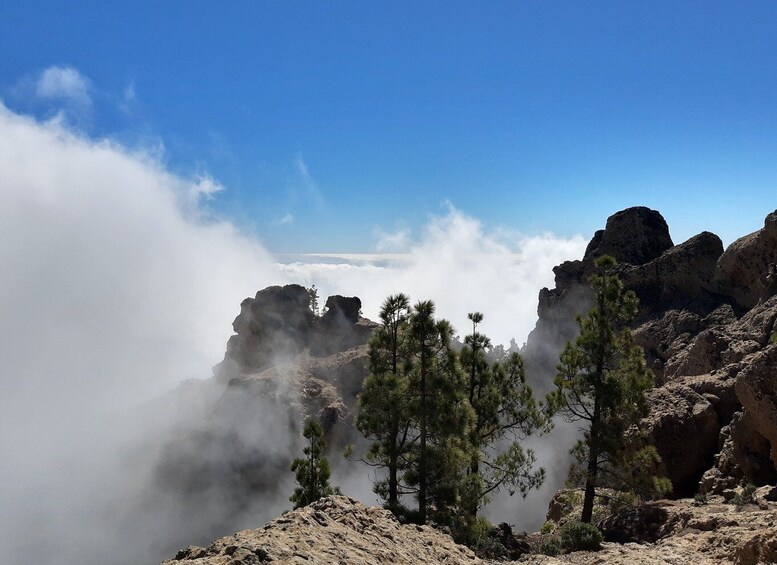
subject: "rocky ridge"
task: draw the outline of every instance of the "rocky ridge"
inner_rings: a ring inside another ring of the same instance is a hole
[[[367,507],[354,499],[341,496],[332,496],[320,500],[306,507],[292,511],[266,524],[263,528],[243,531],[215,541],[205,548],[191,546],[178,552],[175,558],[164,562],[163,565],[257,565],[261,563],[286,564],[313,564],[345,563],[354,565],[389,564],[432,564],[471,565],[482,562],[468,548],[455,544],[450,537],[429,526],[401,525],[390,511],[381,508]]]

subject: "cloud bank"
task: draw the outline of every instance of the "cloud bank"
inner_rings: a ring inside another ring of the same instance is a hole
[[[569,239],[558,238],[550,234],[535,236],[523,236],[488,230],[477,220],[449,206],[445,214],[431,219],[418,238],[412,239],[407,230],[385,236],[378,244],[379,249],[386,248],[385,239],[393,245],[400,240],[406,253],[387,263],[379,255],[372,259],[362,257],[360,261],[334,262],[297,261],[279,265],[286,276],[308,286],[315,284],[322,296],[334,293],[361,297],[365,316],[376,319],[381,302],[390,294],[405,292],[413,301],[433,299],[437,305],[438,315],[450,319],[463,336],[468,329],[467,312],[479,311],[486,315],[481,330],[489,335],[494,343],[507,344],[513,337],[521,344],[535,324],[538,292],[544,286],[553,286],[553,267],[566,260],[582,256],[586,243],[580,236]]]
[[[241,300],[267,285],[291,282],[317,285],[322,294],[360,295],[366,315],[374,317],[385,295],[402,291],[416,299],[435,298],[441,316],[449,317],[463,331],[467,311],[480,310],[487,316],[483,328],[496,342],[524,338],[534,323],[538,288],[552,281],[551,266],[581,254],[584,242],[544,236],[523,238],[488,232],[478,221],[454,209],[430,221],[418,239],[408,240],[406,256],[390,261],[280,263],[255,240],[240,233],[231,223],[213,218],[202,204],[222,188],[213,178],[184,179],[170,173],[153,158],[105,140],[93,141],[68,131],[60,122],[41,122],[16,114],[0,104],[0,339],[0,450],[0,482],[5,488],[0,509],[0,546],[9,562],[29,562],[34,551],[36,563],[139,563],[165,557],[167,528],[175,530],[175,513],[144,525],[134,502],[147,498],[155,454],[172,427],[205,414],[207,406],[185,397],[159,396],[189,378],[209,378],[211,366],[220,360]],[[79,93],[78,80],[65,72],[51,78],[49,93]],[[199,391],[216,398],[221,392],[203,384]]]

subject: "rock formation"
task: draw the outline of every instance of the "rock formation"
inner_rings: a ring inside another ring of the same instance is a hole
[[[313,564],[345,563],[355,565],[383,564],[388,565],[410,564],[429,565],[444,563],[452,565],[476,565],[482,563],[469,549],[454,543],[450,537],[429,526],[401,525],[390,511],[380,508],[366,507],[356,500],[342,496],[332,496],[320,500],[306,507],[292,511],[270,522],[262,528],[243,531],[215,541],[205,548],[191,546],[178,552],[175,558],[164,562],[163,565],[243,565],[308,563]]]
[[[289,505],[287,498],[291,492],[289,464],[302,452],[301,431],[306,419],[312,417],[320,421],[326,432],[330,459],[335,466],[344,462],[340,454],[344,446],[359,439],[353,421],[357,395],[367,371],[367,341],[376,324],[360,317],[361,301],[355,297],[332,296],[326,299],[324,313],[320,316],[313,312],[307,288],[297,285],[268,287],[242,302],[240,312],[233,324],[236,334],[229,339],[224,360],[214,368],[214,377],[221,385],[218,395],[210,399],[206,417],[183,429],[161,453],[154,474],[155,486],[173,496],[181,509],[178,520],[189,524],[195,539],[212,539],[214,533],[228,531],[252,523],[260,515],[266,519]],[[256,508],[262,501],[268,509]],[[206,508],[208,516],[198,515]]]
[[[659,213],[642,207],[626,209],[610,217],[604,230],[595,233],[582,260],[566,262],[555,268],[556,287],[540,290],[537,326],[528,339],[526,353],[528,373],[540,390],[550,387],[557,357],[566,342],[576,334],[575,315],[588,309],[590,303],[586,283],[596,257],[607,252],[620,260],[617,270],[626,287],[635,291],[640,300],[640,313],[634,328],[638,343],[642,345],[658,386],[650,392],[651,412],[644,423],[663,460],[663,470],[673,483],[675,496],[688,496],[697,492],[703,474],[701,489],[719,491],[745,478],[764,485],[776,478],[777,456],[772,456],[772,445],[777,449],[777,391],[775,387],[775,346],[769,344],[776,334],[777,292],[777,211],[767,216],[764,228],[731,244],[724,252],[720,238],[706,231],[678,245],[673,246],[665,223]]]

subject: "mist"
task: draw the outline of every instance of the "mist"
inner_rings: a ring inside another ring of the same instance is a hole
[[[169,453],[179,430],[196,428],[201,420],[218,430],[218,413],[225,400],[223,387],[210,380],[211,367],[221,359],[241,300],[270,284],[316,284],[322,294],[359,295],[366,315],[375,318],[381,301],[390,293],[405,292],[415,300],[434,298],[440,316],[449,317],[463,334],[467,312],[478,310],[487,316],[482,328],[496,344],[514,338],[521,344],[535,322],[538,289],[552,284],[552,266],[583,254],[583,238],[559,239],[550,234],[531,237],[494,231],[449,205],[416,236],[404,242],[403,257],[393,262],[280,262],[255,239],[209,211],[208,201],[222,188],[210,177],[188,179],[169,172],[154,153],[130,149],[109,140],[92,140],[70,129],[62,119],[43,122],[12,112],[0,103],[0,377],[4,389],[0,399],[0,479],[4,488],[0,505],[0,549],[9,563],[152,563],[166,557],[176,544],[203,543],[236,527],[257,527],[287,506],[291,476],[279,478],[272,497],[243,504],[235,514],[235,501],[223,500],[223,491],[206,485],[185,502],[159,486],[159,460],[176,461]],[[278,423],[287,409],[268,398],[266,407],[243,406],[240,431],[223,449],[249,449],[270,458],[295,452],[297,439]],[[220,453],[202,454],[205,460],[217,465]]]

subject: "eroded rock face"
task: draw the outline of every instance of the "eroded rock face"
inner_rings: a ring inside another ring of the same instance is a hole
[[[721,293],[732,297],[741,308],[749,309],[756,305],[758,301],[774,295],[777,291],[777,220],[777,210],[767,216],[762,229],[737,240],[728,247],[718,263],[715,275],[715,281]]]
[[[302,429],[307,418],[316,418],[325,430],[329,457],[335,470],[343,460],[340,456],[345,445],[359,440],[353,420],[358,392],[367,373],[367,342],[376,324],[360,317],[361,301],[355,297],[332,296],[327,299],[324,314],[318,317],[311,308],[308,290],[299,285],[270,287],[243,301],[240,312],[232,325],[236,334],[229,339],[224,361],[214,368],[215,381],[202,418],[187,424],[161,452],[154,473],[155,485],[174,497],[181,531],[192,535],[186,541],[211,538],[217,533],[244,527],[248,516],[270,516],[288,504],[287,497],[291,493],[293,476],[289,470],[290,462],[302,453]]]
[[[375,324],[361,317],[361,300],[357,297],[330,296],[326,301],[324,314],[319,317],[312,310],[308,290],[300,285],[274,286],[258,291],[255,297],[245,299],[241,304],[241,312],[232,324],[235,334],[229,338],[224,360],[214,367],[214,375],[226,383],[232,378],[258,372],[272,366],[283,363],[306,351],[315,356],[328,356],[366,343]]]
[[[742,405],[748,431],[757,436],[750,443],[757,443],[765,446],[763,442],[768,443],[768,449],[761,449],[761,456],[769,454],[773,467],[763,476],[757,478],[763,482],[777,478],[777,473],[773,472],[777,467],[777,344],[773,344],[761,351],[747,358],[747,362],[737,377],[735,388],[737,396]]]
[[[643,424],[649,432],[651,441],[656,447],[662,460],[662,473],[672,481],[674,496],[689,496],[696,492],[697,485],[702,473],[712,465],[714,456],[717,449],[720,424],[717,413],[709,400],[692,389],[680,383],[672,384],[649,391],[650,413]]]
[[[576,336],[575,315],[587,311],[591,299],[585,283],[594,269],[593,260],[605,252],[619,259],[617,270],[625,287],[635,291],[640,300],[640,312],[634,326],[635,340],[644,348],[648,365],[654,372],[657,388],[651,392],[652,411],[644,424],[663,458],[664,470],[673,481],[676,496],[693,493],[701,476],[704,489],[720,489],[744,477],[763,484],[776,474],[771,448],[777,438],[777,422],[771,413],[777,404],[777,390],[770,389],[772,355],[766,351],[775,333],[777,280],[777,210],[767,216],[763,229],[737,240],[724,251],[720,238],[706,231],[674,247],[660,213],[646,208],[631,208],[610,216],[605,229],[595,233],[582,260],[565,262],[554,269],[556,286],[540,292],[537,326],[529,337],[525,358],[535,389],[543,392],[550,388],[558,356],[565,343]]]

